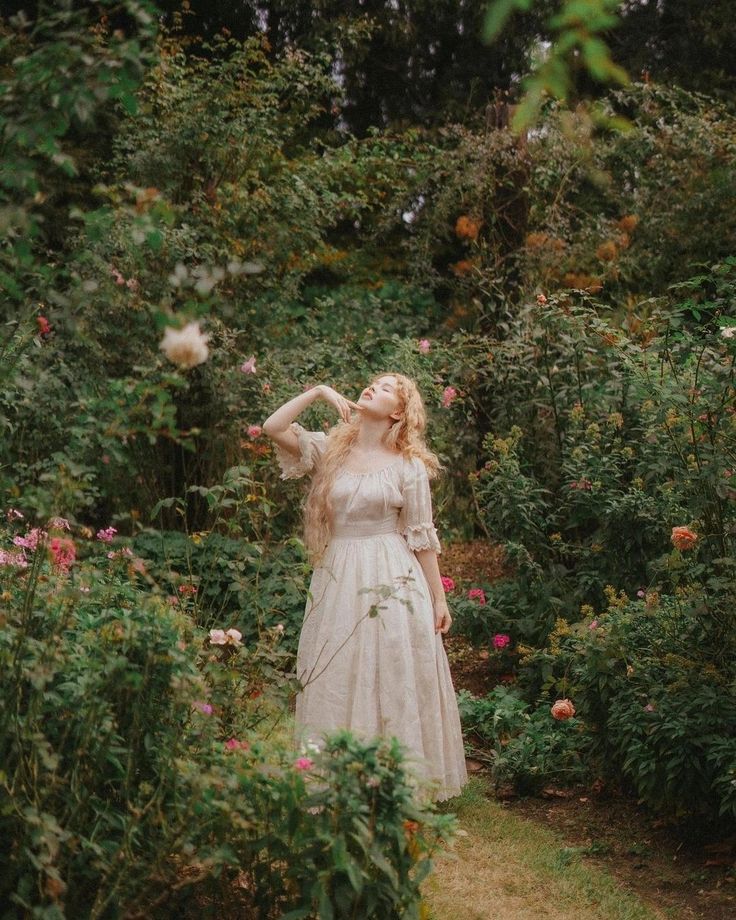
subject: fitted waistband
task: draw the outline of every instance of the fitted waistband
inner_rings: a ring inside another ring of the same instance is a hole
[[[394,533],[398,534],[397,521],[394,517],[383,521],[377,521],[355,522],[350,524],[340,525],[336,525],[332,533],[332,537],[336,539],[348,539],[363,538],[384,535]]]

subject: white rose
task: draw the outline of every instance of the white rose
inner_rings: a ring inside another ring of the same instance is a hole
[[[207,342],[209,337],[201,332],[198,322],[192,322],[180,329],[167,327],[159,347],[170,361],[185,369],[189,369],[206,361],[208,356]]]

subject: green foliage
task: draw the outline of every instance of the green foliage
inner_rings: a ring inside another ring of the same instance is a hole
[[[115,542],[83,543],[57,518],[21,551],[4,533],[0,585],[3,607],[0,641],[0,835],[10,845],[0,865],[0,899],[17,910],[50,917],[117,917],[145,907],[148,915],[165,916],[202,892],[214,906],[228,906],[264,920],[294,912],[294,916],[357,914],[377,918],[392,913],[419,917],[419,883],[429,870],[431,854],[451,835],[454,820],[417,805],[416,780],[404,771],[402,753],[394,741],[359,742],[344,732],[330,739],[322,751],[300,759],[287,743],[267,740],[284,711],[284,695],[294,686],[285,673],[279,631],[266,630],[257,643],[212,644],[189,613],[192,591],[177,592],[181,601],[173,607],[158,589],[146,562]]]
[[[602,36],[618,23],[619,0],[564,0],[561,8],[546,24],[553,34],[553,41],[548,54],[521,83],[524,94],[513,118],[513,126],[516,131],[523,131],[537,120],[546,97],[550,96],[559,100],[567,100],[573,85],[571,70],[575,63],[581,64],[596,81],[624,84],[629,80],[624,69],[612,60],[608,47]],[[484,38],[488,41],[496,40],[514,11],[528,12],[533,7],[533,0],[494,0],[487,10],[484,28]]]
[[[704,641],[703,619],[695,613],[687,595],[661,596],[651,591],[643,600],[629,600],[610,591],[608,605],[601,613],[590,613],[586,622],[569,626],[561,620],[546,649],[528,650],[519,678],[530,692],[551,691],[570,696],[588,728],[592,761],[599,772],[616,782],[619,778],[653,809],[678,817],[729,824],[736,816],[736,747],[730,727],[736,718],[733,657],[719,665]]]
[[[151,62],[152,41],[156,32],[155,7],[149,0],[100,0],[80,7],[64,3],[49,4],[33,25],[21,16],[11,25],[3,21],[0,30],[0,58],[11,74],[2,84],[3,165],[0,174],[0,225],[4,242],[0,250],[0,288],[11,304],[24,304],[32,292],[44,300],[57,285],[57,269],[46,257],[46,248],[58,231],[53,222],[66,223],[68,210],[56,200],[62,188],[70,197],[77,193],[72,180],[79,176],[78,153],[86,133],[91,134],[116,105],[131,113],[136,108],[135,89],[146,66]],[[128,30],[109,31],[100,17],[114,9],[127,15]]]
[[[252,645],[265,631],[277,628],[285,634],[282,648],[294,654],[304,612],[308,571],[303,544],[296,538],[273,547],[265,547],[259,543],[248,543],[239,538],[214,531],[183,534],[177,531],[153,531],[145,530],[135,536],[132,544],[137,554],[145,558],[149,572],[174,600],[183,584],[196,589],[187,605],[188,612],[200,627],[237,627],[247,645]]]
[[[736,511],[728,481],[734,442],[732,339],[723,336],[724,308],[733,287],[733,263],[729,261],[714,270],[713,283],[721,285],[721,295],[709,301],[688,296],[677,305],[653,312],[629,333],[609,327],[585,304],[569,298],[540,304],[529,315],[521,335],[497,350],[486,383],[491,393],[502,376],[507,389],[524,395],[497,408],[498,420],[508,426],[507,438],[488,434],[483,442],[491,458],[472,480],[478,506],[487,530],[505,542],[519,593],[533,603],[547,629],[559,614],[574,620],[582,603],[601,604],[607,584],[631,593],[650,584],[669,591],[682,582],[707,584],[710,646],[724,656],[732,641],[732,573],[729,565]],[[678,550],[667,556],[673,526],[693,526],[700,539],[687,565]],[[540,639],[525,624],[525,640]],[[488,604],[496,603],[492,588]]]
[[[460,691],[458,701],[463,727],[480,746],[476,754],[489,760],[492,778],[496,786],[510,782],[519,794],[534,794],[550,783],[576,783],[589,779],[588,752],[591,740],[585,735],[585,725],[575,717],[563,722],[554,721],[547,704],[534,709],[514,691],[500,685],[484,697],[474,697],[467,691]]]

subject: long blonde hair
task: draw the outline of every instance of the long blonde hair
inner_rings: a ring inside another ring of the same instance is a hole
[[[319,562],[329,541],[332,527],[332,510],[330,502],[330,493],[335,480],[357,438],[361,420],[357,414],[350,422],[340,422],[330,430],[323,455],[314,476],[305,502],[304,525],[305,544],[312,562]],[[381,440],[385,447],[399,452],[407,459],[418,458],[423,461],[430,478],[435,477],[441,468],[438,458],[427,446],[424,440],[426,417],[423,401],[415,383],[405,375],[390,372],[374,376],[374,381],[389,374],[396,378],[396,393],[399,399],[401,418],[392,424]]]

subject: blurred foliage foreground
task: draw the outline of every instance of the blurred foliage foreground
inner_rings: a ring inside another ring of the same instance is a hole
[[[0,172],[0,281],[4,294],[0,354],[0,492],[0,839],[0,904],[40,917],[169,916],[197,903],[264,917],[421,916],[418,885],[454,822],[418,804],[396,746],[337,735],[323,752],[293,750],[279,738],[279,722],[296,687],[291,672],[309,574],[297,530],[300,485],[281,482],[259,425],[274,408],[305,386],[325,381],[352,397],[376,371],[400,370],[416,378],[428,404],[430,441],[447,468],[434,494],[444,539],[482,535],[504,546],[507,575],[495,583],[446,584],[456,626],[488,655],[490,696],[460,698],[469,747],[488,762],[496,779],[532,792],[549,779],[619,784],[671,819],[731,827],[736,819],[735,431],[734,119],[707,97],[640,83],[610,94],[603,105],[632,124],[619,136],[596,127],[584,113],[546,105],[537,129],[519,140],[484,113],[460,126],[346,134],[339,122],[341,97],[325,59],[293,49],[274,58],[260,41],[215,40],[202,60],[169,35],[156,35],[152,6],[128,0],[126,31],[65,5],[33,30],[2,28],[4,166]],[[189,330],[189,349],[172,362],[161,351],[163,330]],[[313,428],[335,423],[318,404],[303,421]]]

